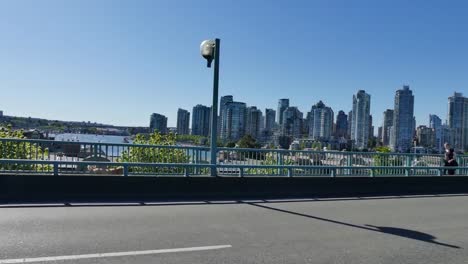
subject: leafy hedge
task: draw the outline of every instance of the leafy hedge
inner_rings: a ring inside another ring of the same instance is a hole
[[[0,141],[0,159],[14,159],[31,160],[35,160],[48,155],[49,150],[47,148],[43,148],[37,144],[28,142]],[[50,165],[21,164],[8,164],[0,163],[0,170],[24,170],[47,171],[52,170]],[[24,134],[22,130],[16,130],[15,132],[9,124],[7,127],[0,127],[0,138],[25,139]]]
[[[188,163],[190,159],[186,152],[183,150],[175,148],[162,148],[139,146],[130,146],[128,151],[123,152],[121,156],[118,160],[119,162],[140,163]],[[168,146],[176,146],[176,137],[173,133],[164,135],[158,132],[154,132],[148,136],[140,135],[142,134],[137,135],[132,144]],[[166,167],[162,168],[154,167],[133,167],[129,166],[129,171],[145,174],[179,174],[184,173],[184,168]]]

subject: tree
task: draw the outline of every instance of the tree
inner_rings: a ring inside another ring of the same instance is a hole
[[[389,147],[385,146],[380,146],[376,148],[375,147],[375,151],[381,153],[390,153],[391,151],[391,149]]]
[[[322,147],[322,143],[320,142],[313,142],[312,144],[312,148],[315,150],[320,150],[324,149]]]
[[[261,165],[294,165],[294,161],[292,159],[286,158],[282,155],[277,152],[273,151],[274,152],[263,153],[264,159],[261,163]],[[245,170],[246,174],[250,174],[255,175],[255,174],[266,175],[285,175],[289,172],[288,171],[287,169],[267,168],[249,168]]]
[[[208,141],[207,138],[199,135],[177,135],[176,137],[176,141],[179,142],[190,143],[196,145],[203,145],[207,144]]]
[[[404,157],[400,156],[389,155],[390,152],[391,154],[391,149],[385,146],[381,146],[376,148],[376,150],[379,154],[374,155],[373,158],[374,166],[380,167],[385,166],[402,166],[404,163]],[[402,169],[378,169],[374,171],[375,175],[397,175],[402,173]]]
[[[228,142],[226,145],[227,148],[234,148],[236,145],[236,143],[234,142]]]
[[[164,147],[148,146],[130,146],[128,150],[122,153],[121,157],[117,160],[120,162],[141,163],[189,163],[189,157],[184,150],[172,147],[176,145],[176,136],[171,133],[163,135],[158,132],[154,132],[148,136],[138,134],[133,142],[136,145],[153,145],[162,146]],[[184,168],[156,167],[140,167],[142,166],[134,167],[130,166],[128,171],[143,173],[165,173],[169,174],[184,173]]]
[[[256,141],[251,135],[246,135],[242,137],[237,143],[240,148],[259,148],[260,146]]]
[[[40,157],[48,156],[49,149],[43,148],[36,143],[27,142],[9,141],[0,141],[0,159],[11,159],[34,160]],[[50,165],[32,164],[0,164],[0,169],[9,170],[27,170],[48,171],[51,169]],[[11,139],[26,139],[22,130],[13,131],[11,124],[6,127],[0,127],[0,138]]]
[[[301,150],[305,149],[306,145],[305,141],[300,141],[299,148]]]

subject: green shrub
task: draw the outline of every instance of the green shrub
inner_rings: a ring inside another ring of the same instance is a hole
[[[10,159],[31,160],[35,160],[48,155],[49,150],[47,148],[43,148],[36,143],[24,142],[4,141],[0,141],[0,159]],[[0,169],[5,170],[24,170],[43,171],[47,171],[51,170],[51,165],[31,164],[8,164],[0,163]],[[25,139],[24,134],[22,130],[18,130],[14,131],[11,125],[4,127],[0,127],[0,138]]]

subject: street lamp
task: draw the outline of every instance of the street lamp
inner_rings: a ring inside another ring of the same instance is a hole
[[[211,134],[210,147],[211,157],[210,161],[211,167],[211,176],[217,176],[216,164],[217,160],[217,123],[218,101],[218,94],[219,72],[220,43],[220,39],[216,39],[212,40],[206,40],[201,43],[200,48],[201,55],[207,60],[207,67],[210,68],[213,60],[214,60],[214,68],[213,91],[212,103],[211,116]]]

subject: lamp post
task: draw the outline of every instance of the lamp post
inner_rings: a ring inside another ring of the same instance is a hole
[[[213,91],[212,103],[211,116],[211,132],[210,147],[211,157],[210,161],[211,167],[211,176],[217,176],[217,171],[216,167],[217,159],[217,126],[218,98],[219,71],[220,44],[220,39],[216,38],[215,40],[206,40],[202,42],[200,48],[201,54],[207,61],[207,67],[210,68],[213,60],[214,60],[214,68]]]

